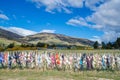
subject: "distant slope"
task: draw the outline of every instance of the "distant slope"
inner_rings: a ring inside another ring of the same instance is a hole
[[[0,38],[0,45],[5,44],[6,46],[10,44],[11,43],[15,43],[15,45],[20,45],[21,43],[17,41],[13,40],[9,40],[5,38]]]
[[[18,39],[23,37],[19,35],[9,31],[5,30],[1,28],[0,29],[0,38],[5,38],[9,40],[14,40],[18,41],[20,40]]]
[[[75,38],[67,36],[60,34],[46,33],[39,33],[37,34],[24,37],[12,32],[5,30],[1,28],[0,29],[0,44],[5,43],[3,44],[8,44],[14,42],[17,44],[24,43],[28,44],[29,43],[37,44],[39,42],[43,43],[47,43],[51,45],[51,44],[62,45],[70,45],[85,46],[89,46],[93,45],[94,42],[87,39],[77,38]]]
[[[38,33],[38,34],[27,36],[23,38],[22,39],[27,42],[30,43],[36,44],[39,42],[47,43],[52,44],[69,45],[73,45],[84,46],[89,46],[93,45],[94,42],[87,39],[77,38],[75,38],[67,36],[60,34],[46,33]]]
[[[14,33],[1,28],[0,29],[0,44],[4,44],[7,45],[14,42],[15,43],[19,45],[20,43],[20,38],[24,38],[23,37],[19,35]]]

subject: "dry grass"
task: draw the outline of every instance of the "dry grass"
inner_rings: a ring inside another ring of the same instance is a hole
[[[109,71],[98,71],[100,72],[94,71],[89,71],[73,72],[67,71],[63,72],[65,71],[61,71],[53,70],[55,71],[50,70],[48,71],[44,71],[44,72],[40,70],[32,69],[34,70],[0,70],[0,80],[120,80],[120,75],[119,77],[120,72],[118,71],[111,71],[113,72]]]

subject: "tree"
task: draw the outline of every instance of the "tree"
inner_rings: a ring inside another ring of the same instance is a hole
[[[45,45],[45,43],[38,42],[36,45],[36,47],[44,47]]]
[[[14,43],[10,43],[7,47],[8,48],[13,48],[15,46]]]
[[[35,47],[35,45],[33,44],[31,44],[30,47]]]
[[[21,46],[22,47],[26,47],[26,45],[22,43]]]
[[[117,42],[114,42],[113,45],[114,48],[117,49],[119,48],[119,46]]]
[[[116,43],[116,44],[118,47],[119,49],[120,47],[120,38],[117,38]]]
[[[4,43],[0,43],[0,47],[5,47],[5,44]]]
[[[109,41],[106,45],[107,50],[108,49],[112,49],[112,43],[110,42]]]
[[[96,41],[93,45],[94,49],[98,49],[99,43],[98,45],[98,41]]]
[[[48,48],[49,45],[48,44],[44,44],[44,48]]]
[[[106,49],[106,45],[103,41],[102,44],[102,49]]]

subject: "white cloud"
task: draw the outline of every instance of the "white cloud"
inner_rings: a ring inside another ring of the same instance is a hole
[[[66,1],[70,7],[80,8],[83,7],[83,1],[85,0],[66,0]]]
[[[37,8],[40,8],[44,6],[45,7],[45,11],[52,13],[54,13],[54,11],[62,12],[62,11],[66,13],[72,13],[70,9],[69,10],[70,7],[77,8],[81,8],[83,5],[83,1],[85,0],[26,0],[29,1],[35,4]]]
[[[102,41],[106,42],[110,42],[108,41],[114,42],[118,37],[119,36],[120,38],[120,33],[116,33],[115,31],[107,31],[109,32],[104,32],[104,35],[100,36],[93,36],[90,40],[94,41],[98,41],[100,44]]]
[[[114,41],[118,38],[116,37],[120,37],[120,18],[119,13],[120,15],[120,10],[119,5],[120,7],[120,1],[118,0],[109,0],[111,1],[107,2],[99,7],[97,11],[90,16],[88,17],[88,21],[89,21],[93,23],[97,25],[94,25],[94,28],[98,29],[104,32],[104,35],[102,36],[101,37],[102,40],[107,42],[110,41]]]
[[[0,19],[6,20],[10,20],[9,19],[5,14],[0,14]]]
[[[89,39],[93,41],[98,41],[100,44],[102,42],[101,37],[97,36],[93,36],[92,39]]]
[[[74,26],[84,26],[97,29],[98,30],[100,30],[104,32],[104,35],[102,36],[100,36],[100,40],[107,41],[105,42],[111,41],[115,41],[117,37],[120,37],[120,15],[119,17],[120,11],[120,7],[119,9],[120,5],[120,0],[109,0],[109,1],[107,0],[107,3],[106,1],[103,5],[102,3],[99,7],[95,7],[97,8],[93,14],[84,18],[78,17],[80,18],[73,18],[69,20],[68,20],[67,24]]]
[[[8,30],[12,32],[16,33],[20,35],[25,36],[36,34],[37,32],[29,30],[23,28],[13,27],[9,27]]]
[[[17,34],[19,35],[26,36],[36,34],[37,32],[29,30],[23,28],[15,27],[6,27],[0,26],[0,28],[4,29]]]
[[[25,0],[31,2],[35,4],[37,8],[40,8],[44,6],[45,7],[45,11],[52,13],[54,13],[54,11],[62,12],[63,11],[67,13],[71,13],[73,12],[69,9],[71,8],[82,8],[85,2],[85,6],[91,9],[92,10],[96,10],[97,8],[98,7],[102,4],[108,1],[111,1],[109,0]]]
[[[107,2],[109,0],[85,0],[85,6],[91,9],[92,10],[97,10],[98,7],[103,3]]]
[[[90,26],[84,18],[80,17],[76,17],[74,18],[69,20],[66,24],[74,26]]]
[[[120,37],[120,32],[110,31],[106,32],[104,32],[104,34],[101,38],[103,41],[108,42],[110,41],[113,42],[119,37]]]
[[[56,30],[49,30],[45,29],[41,31],[39,32],[41,33],[55,33]]]
[[[33,35],[39,33],[55,33],[56,30],[50,30],[46,29],[42,30],[39,32],[34,31],[22,28],[16,27],[8,27],[0,26],[0,28],[5,29],[6,30],[17,34],[23,36]]]
[[[119,9],[120,1],[118,0],[112,0],[100,6],[97,11],[90,16],[89,15],[88,20],[96,24],[98,24],[105,27],[101,27],[101,29],[107,28],[112,29],[113,29],[113,30],[118,28],[120,25],[119,21],[120,23],[120,15],[119,17],[120,11],[120,7]]]

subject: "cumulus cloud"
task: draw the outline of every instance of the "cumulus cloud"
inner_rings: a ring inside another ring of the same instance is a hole
[[[39,32],[41,33],[55,33],[56,30],[49,30],[45,29],[41,31]]]
[[[90,40],[94,41],[98,41],[100,44],[102,42],[101,37],[97,36],[93,36]]]
[[[6,20],[10,20],[9,19],[5,14],[0,14],[0,19]]]
[[[110,0],[110,1],[105,3],[99,7],[97,11],[90,16],[87,17],[87,19],[88,21],[93,23],[97,25],[94,25],[94,28],[98,29],[104,32],[104,35],[102,36],[101,37],[102,40],[107,42],[110,41],[115,41],[117,37],[120,37],[120,15],[119,17],[120,11],[120,7],[119,9],[120,1],[118,0]]]
[[[71,13],[73,12],[69,9],[72,8],[82,8],[83,6],[83,5],[91,9],[92,10],[96,10],[97,8],[98,7],[102,4],[108,1],[111,1],[109,0],[25,0],[31,2],[35,4],[37,8],[40,8],[44,6],[45,7],[45,11],[52,13],[54,13],[54,11],[62,12],[63,11],[67,13]]]
[[[108,1],[103,4],[102,4],[98,7],[97,8],[95,12],[91,15],[84,18],[78,17],[80,18],[74,18],[70,19],[67,23],[68,25],[77,26],[84,26],[97,29],[98,30],[100,30],[104,32],[104,35],[99,38],[103,41],[109,42],[107,41],[112,41],[116,40],[117,37],[120,37],[120,18],[119,13],[120,15],[120,10],[119,5],[120,7],[120,1],[118,0],[110,0]]]
[[[79,8],[83,7],[83,1],[85,0],[66,0],[66,1],[68,5],[68,6],[72,7]]]
[[[72,13],[72,11],[68,8],[72,7],[77,8],[81,8],[83,5],[83,1],[85,0],[26,0],[35,4],[37,8],[40,8],[44,6],[45,7],[45,11],[52,13],[54,13],[55,10],[59,12],[65,11],[63,12],[68,13]]]
[[[110,42],[108,41],[114,42],[118,36],[119,37],[120,37],[120,33],[116,33],[115,31],[107,31],[109,32],[104,32],[104,35],[100,36],[93,36],[90,40],[94,41],[98,41],[100,44],[102,41],[106,42]]]
[[[74,26],[91,26],[91,25],[87,23],[86,19],[85,19],[81,17],[76,17],[71,19],[67,22],[66,23],[66,24]]]
[[[103,29],[105,28],[103,27],[108,27],[106,28],[110,27],[108,28],[115,30],[113,29],[117,29],[120,25],[119,21],[120,23],[120,15],[119,17],[120,11],[120,7],[119,9],[120,1],[118,0],[112,0],[100,6],[97,11],[90,16],[88,16],[88,21],[92,22],[96,24],[98,24],[102,26],[104,26],[100,28]],[[97,29],[97,26],[96,27]]]
[[[104,42],[109,42],[109,41],[113,42],[118,38],[116,37],[120,37],[120,32],[112,31],[107,31],[109,32],[104,32],[104,34],[101,38],[101,40],[106,41]]]
[[[103,3],[107,2],[109,0],[85,0],[85,6],[91,9],[92,10],[97,10],[98,7]]]

